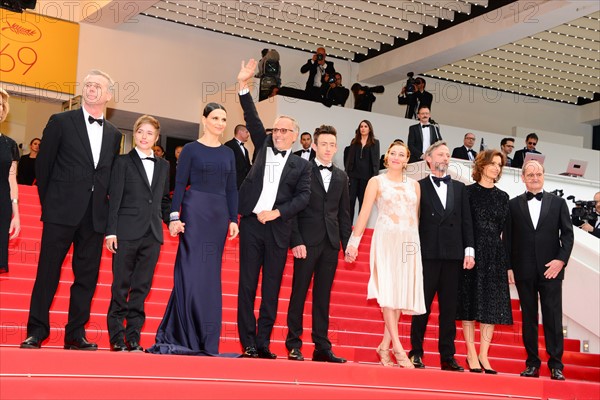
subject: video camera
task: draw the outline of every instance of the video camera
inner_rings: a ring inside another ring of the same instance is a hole
[[[572,210],[571,217],[575,224],[576,220],[587,222],[594,226],[594,222],[597,220],[598,216],[595,209],[596,202],[592,200],[588,201],[576,200],[574,196],[571,195],[567,197],[567,200],[571,200],[576,205]]]
[[[416,91],[416,80],[412,77],[414,77],[414,73],[412,72],[407,73],[408,78],[406,83],[406,87],[405,94],[408,96],[413,95]]]

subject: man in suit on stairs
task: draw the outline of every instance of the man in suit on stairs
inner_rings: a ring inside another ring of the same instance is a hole
[[[224,143],[224,145],[229,147],[233,150],[236,163],[236,168],[237,186],[238,190],[249,171],[251,167],[250,159],[248,150],[245,147],[245,143],[249,140],[250,135],[245,125],[239,124],[234,129],[234,138]]]
[[[305,358],[301,354],[303,323],[303,312],[307,293],[312,279],[313,282],[312,299],[312,339],[315,345],[312,361],[343,363],[347,360],[334,355],[331,349],[331,343],[328,338],[330,295],[338,261],[340,241],[344,250],[351,233],[351,221],[349,209],[348,178],[345,172],[333,165],[332,160],[337,150],[337,133],[333,126],[322,125],[314,134],[314,147],[316,151],[316,158],[310,162],[312,171],[310,200],[308,206],[294,217],[291,242],[292,252],[294,256],[294,272],[287,320],[288,330],[286,345],[289,352],[287,359],[301,361]]]
[[[421,106],[418,111],[417,116],[419,120],[418,124],[409,127],[408,141],[407,142],[410,152],[409,164],[420,161],[425,157],[423,155],[430,145],[442,139],[438,126],[434,124],[430,123],[430,109],[426,106]]]

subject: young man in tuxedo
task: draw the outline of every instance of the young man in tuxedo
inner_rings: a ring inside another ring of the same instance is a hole
[[[520,375],[526,377],[539,377],[539,370],[541,363],[538,353],[538,295],[541,305],[546,350],[549,356],[548,365],[553,380],[564,380],[562,358],[564,346],[562,319],[562,284],[565,269],[573,247],[574,235],[568,207],[564,199],[543,190],[544,182],[544,167],[538,162],[533,160],[525,163],[522,169],[521,179],[525,184],[527,192],[510,200],[509,205],[511,219],[508,240],[510,247],[511,270],[509,270],[509,281],[516,284],[521,306],[523,342],[527,353],[526,368]]]
[[[293,153],[299,156],[308,161],[312,161],[315,158],[316,154],[315,150],[311,147],[312,141],[312,135],[308,132],[303,132],[300,138],[300,142],[303,148]]]
[[[298,123],[290,116],[280,116],[274,121],[272,135],[267,135],[254,105],[247,83],[252,79],[256,66],[256,60],[250,59],[247,64],[243,63],[237,78],[240,90],[239,95],[247,127],[255,147],[256,161],[239,189],[240,237],[240,267],[238,297],[238,330],[244,357],[273,359],[278,357],[269,348],[271,332],[276,318],[279,292],[291,237],[293,217],[306,207],[309,201],[310,193],[311,167],[309,162],[291,153],[291,148],[299,133]],[[258,322],[254,313],[254,306],[259,276],[262,268],[261,300]]]
[[[238,190],[249,171],[251,167],[250,159],[248,150],[244,146],[249,139],[250,135],[245,125],[239,124],[234,129],[234,137],[230,140],[224,143],[224,145],[230,147],[234,153],[236,164],[236,168],[237,186]]]
[[[522,168],[524,163],[525,157],[527,153],[541,154],[536,148],[539,139],[536,133],[531,133],[526,136],[525,142],[526,146],[523,149],[516,151],[512,161],[511,166],[515,168]]]
[[[476,138],[474,134],[470,132],[465,134],[463,141],[463,146],[458,147],[454,148],[452,154],[452,158],[456,158],[470,161],[474,161],[477,154],[478,153],[472,149],[475,143]]]
[[[84,79],[82,108],[57,114],[51,116],[45,129],[36,163],[36,177],[42,212],[43,232],[36,279],[32,292],[26,339],[21,344],[21,348],[39,348],[50,332],[49,311],[59,283],[61,266],[72,243],[73,245],[72,267],[74,278],[70,291],[68,322],[65,329],[64,348],[76,350],[97,350],[97,345],[86,340],[85,326],[89,319],[91,302],[96,286],[108,213],[108,201],[107,194],[113,160],[119,153],[122,135],[115,126],[104,119],[104,108],[112,96],[113,81],[106,73],[92,69]]]
[[[106,240],[106,247],[113,255],[112,271],[113,271],[112,295],[107,317],[110,346],[112,351],[143,351],[140,341],[141,329],[145,320],[144,303],[150,289],[163,238],[162,221],[168,222],[170,207],[169,184],[169,162],[162,158],[155,157],[151,148],[159,140],[160,124],[155,118],[144,114],[135,122],[133,133],[135,148],[126,155],[119,156],[115,160],[111,176],[109,195],[109,211]]]
[[[420,123],[409,127],[408,141],[408,145],[410,152],[409,164],[420,161],[425,157],[423,155],[430,145],[442,139],[439,129],[436,125],[430,124],[430,108],[423,106],[419,108],[417,115]]]
[[[346,359],[335,356],[331,349],[331,343],[328,338],[330,294],[338,262],[338,257],[341,243],[344,250],[351,233],[351,222],[349,208],[348,178],[345,172],[333,165],[332,160],[337,150],[337,133],[333,126],[322,125],[315,133],[313,147],[316,151],[316,158],[310,162],[312,171],[310,198],[308,206],[294,217],[291,244],[294,260],[294,272],[287,320],[288,330],[286,345],[289,352],[288,359],[301,361],[305,358],[301,352],[303,324],[303,313],[306,297],[312,279],[313,282],[312,299],[312,339],[315,345],[312,360],[339,363],[345,363]]]
[[[447,172],[450,155],[449,149],[444,141],[438,141],[429,147],[425,153],[425,159],[431,171],[430,175],[419,181],[421,189],[419,232],[421,240],[421,253],[423,264],[423,281],[426,310],[425,314],[412,317],[411,332],[411,350],[409,356],[415,368],[425,368],[422,359],[424,354],[423,343],[432,303],[436,292],[438,296],[439,314],[439,326],[438,349],[440,354],[442,370],[459,371],[465,370],[454,359],[455,349],[456,324],[455,320],[458,297],[458,291],[461,269],[472,269],[475,264],[473,228],[469,202],[465,186],[462,182],[451,179]]]
[[[512,167],[512,163],[513,159],[509,156],[512,152],[514,148],[514,138],[508,137],[502,139],[500,145],[502,153],[505,155],[506,161],[506,166]]]

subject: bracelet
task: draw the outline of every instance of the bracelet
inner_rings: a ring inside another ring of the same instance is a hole
[[[16,204],[17,205],[19,204],[19,200],[16,198],[12,199],[11,200],[12,204]]]
[[[362,235],[357,237],[352,234],[349,239],[348,242],[347,247],[351,246],[357,248],[357,250],[361,241]]]

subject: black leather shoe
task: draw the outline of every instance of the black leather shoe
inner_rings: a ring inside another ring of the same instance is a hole
[[[90,342],[84,337],[79,338],[65,341],[64,349],[75,350],[94,351],[98,349],[97,343]]]
[[[124,352],[129,350],[122,339],[110,344],[110,350],[116,352]]]
[[[304,357],[300,350],[301,349],[295,348],[291,350],[290,350],[288,354],[288,359],[291,360],[300,361],[304,361]]]
[[[464,368],[458,364],[458,363],[455,358],[453,358],[446,361],[442,361],[441,364],[441,370],[460,372],[464,372]]]
[[[527,366],[525,370],[522,372],[521,372],[520,376],[525,377],[533,377],[538,378],[539,376],[539,367]]]
[[[480,364],[483,369],[483,371],[487,374],[497,374],[497,371],[496,371],[492,369],[485,369],[487,368],[483,367],[483,364],[478,358],[478,360]],[[471,372],[473,372],[472,370]]]
[[[553,380],[557,380],[564,381],[565,379],[561,369],[551,369],[551,379]]]
[[[277,355],[271,352],[269,348],[267,347],[262,347],[257,350],[258,354],[258,358],[269,359],[276,359],[277,357]]]
[[[312,361],[324,362],[339,363],[346,363],[347,361],[346,359],[339,357],[335,356],[332,351],[330,349],[326,350],[314,350],[312,358]]]
[[[27,349],[38,349],[41,347],[41,343],[42,341],[38,338],[34,336],[29,336],[20,344],[20,348]]]
[[[144,352],[144,350],[142,346],[136,341],[132,341],[127,343],[128,350],[131,352]]]
[[[425,368],[425,365],[422,361],[422,357],[417,355],[412,355],[414,356],[410,357],[410,361],[413,363],[414,367],[418,369],[422,369]]]
[[[252,346],[249,346],[245,347],[242,357],[247,358],[258,358],[258,353],[256,347]]]

